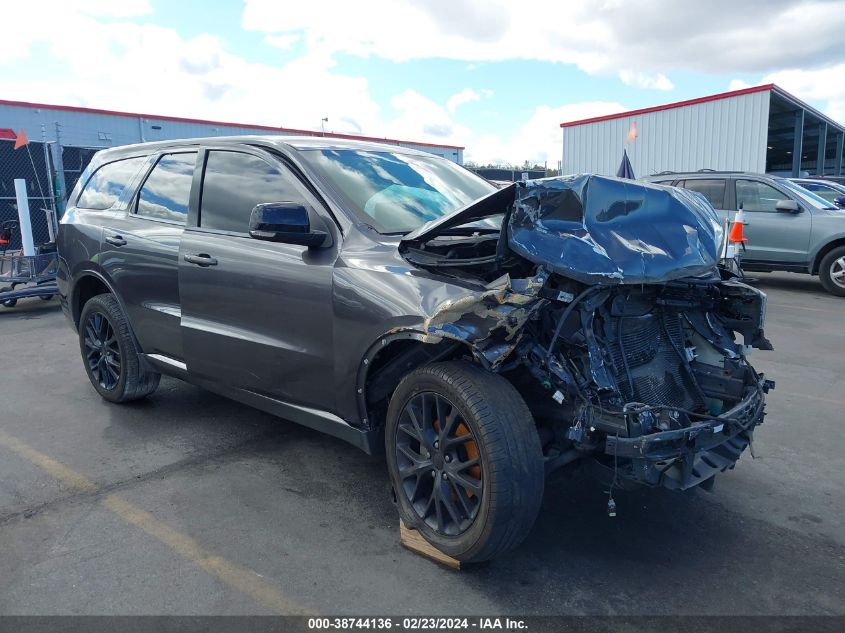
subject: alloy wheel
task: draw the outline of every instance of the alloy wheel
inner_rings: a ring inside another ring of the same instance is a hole
[[[118,384],[121,376],[122,362],[119,346],[112,324],[106,316],[99,312],[93,312],[86,321],[84,342],[86,359],[91,375],[104,390],[113,390]]]
[[[834,284],[842,288],[845,288],[845,255],[833,261],[830,270],[830,277]]]
[[[477,441],[460,411],[446,398],[434,392],[423,392],[415,395],[407,402],[399,418],[395,441],[395,447],[401,491],[410,503],[418,517],[439,534],[455,537],[469,529],[479,512],[483,493],[483,485],[481,457]]]

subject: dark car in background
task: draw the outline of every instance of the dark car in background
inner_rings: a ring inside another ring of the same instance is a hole
[[[845,208],[845,186],[834,182],[822,179],[800,178],[792,178],[790,180],[811,192],[841,208]]]
[[[519,544],[537,516],[547,475],[581,464],[607,480],[610,492],[621,486],[711,487],[716,474],[732,469],[763,419],[764,392],[773,385],[747,363],[749,348],[772,349],[762,332],[766,295],[715,267],[722,230],[713,208],[700,197],[681,190],[591,176],[545,179],[498,188],[448,160],[399,147],[313,138],[237,137],[154,143],[104,150],[96,155],[72,193],[58,234],[60,302],[78,334],[83,365],[95,390],[109,402],[122,403],[152,394],[164,373],[345,440],[372,454],[384,451],[401,519],[443,552],[466,562],[488,559]]]
[[[714,206],[723,222],[732,219],[740,206],[746,215],[745,236],[748,240],[742,253],[742,268],[749,271],[787,271],[818,275],[823,286],[831,294],[845,297],[845,214],[834,204],[786,178],[745,172],[719,172],[711,170],[702,170],[695,172],[666,172],[643,179],[649,182],[680,187],[702,194]]]

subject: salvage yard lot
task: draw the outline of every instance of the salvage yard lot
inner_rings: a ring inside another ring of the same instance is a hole
[[[340,441],[266,415],[169,378],[149,400],[126,406],[107,405],[93,391],[82,367],[76,339],[54,302],[22,301],[16,309],[0,312],[0,349],[3,355],[0,394],[0,607],[1,614],[259,614],[284,612],[334,614],[843,614],[845,602],[845,527],[842,491],[845,468],[845,331],[841,320],[845,301],[826,294],[814,278],[785,274],[761,274],[758,286],[770,295],[766,331],[776,351],[754,351],[754,366],[778,383],[755,441],[756,461],[746,452],[734,470],[717,478],[714,493],[655,490],[615,493],[619,516],[608,518],[602,486],[584,475],[550,481],[539,520],[524,546],[494,561],[455,573],[401,549],[383,462]]]

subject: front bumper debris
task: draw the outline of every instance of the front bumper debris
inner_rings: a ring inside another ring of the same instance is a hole
[[[708,489],[715,475],[732,468],[743,452],[752,441],[754,428],[763,422],[765,405],[763,393],[774,385],[771,381],[764,380],[761,374],[759,388],[750,388],[747,397],[716,419],[695,423],[686,428],[655,432],[634,437],[606,436],[605,454],[613,459],[618,476],[634,483],[684,490],[700,485]],[[651,413],[647,407],[643,413],[628,413],[635,418]]]

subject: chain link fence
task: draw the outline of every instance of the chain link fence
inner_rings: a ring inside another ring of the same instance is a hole
[[[56,211],[54,172],[48,143],[31,142],[15,150],[13,140],[0,140],[0,226],[9,221],[19,221],[18,205],[14,182],[17,178],[25,180],[34,243],[38,245],[50,242],[50,230],[48,226],[48,217],[44,210]],[[4,250],[15,250],[21,248],[20,229],[12,230],[10,243],[0,245],[0,253]]]

